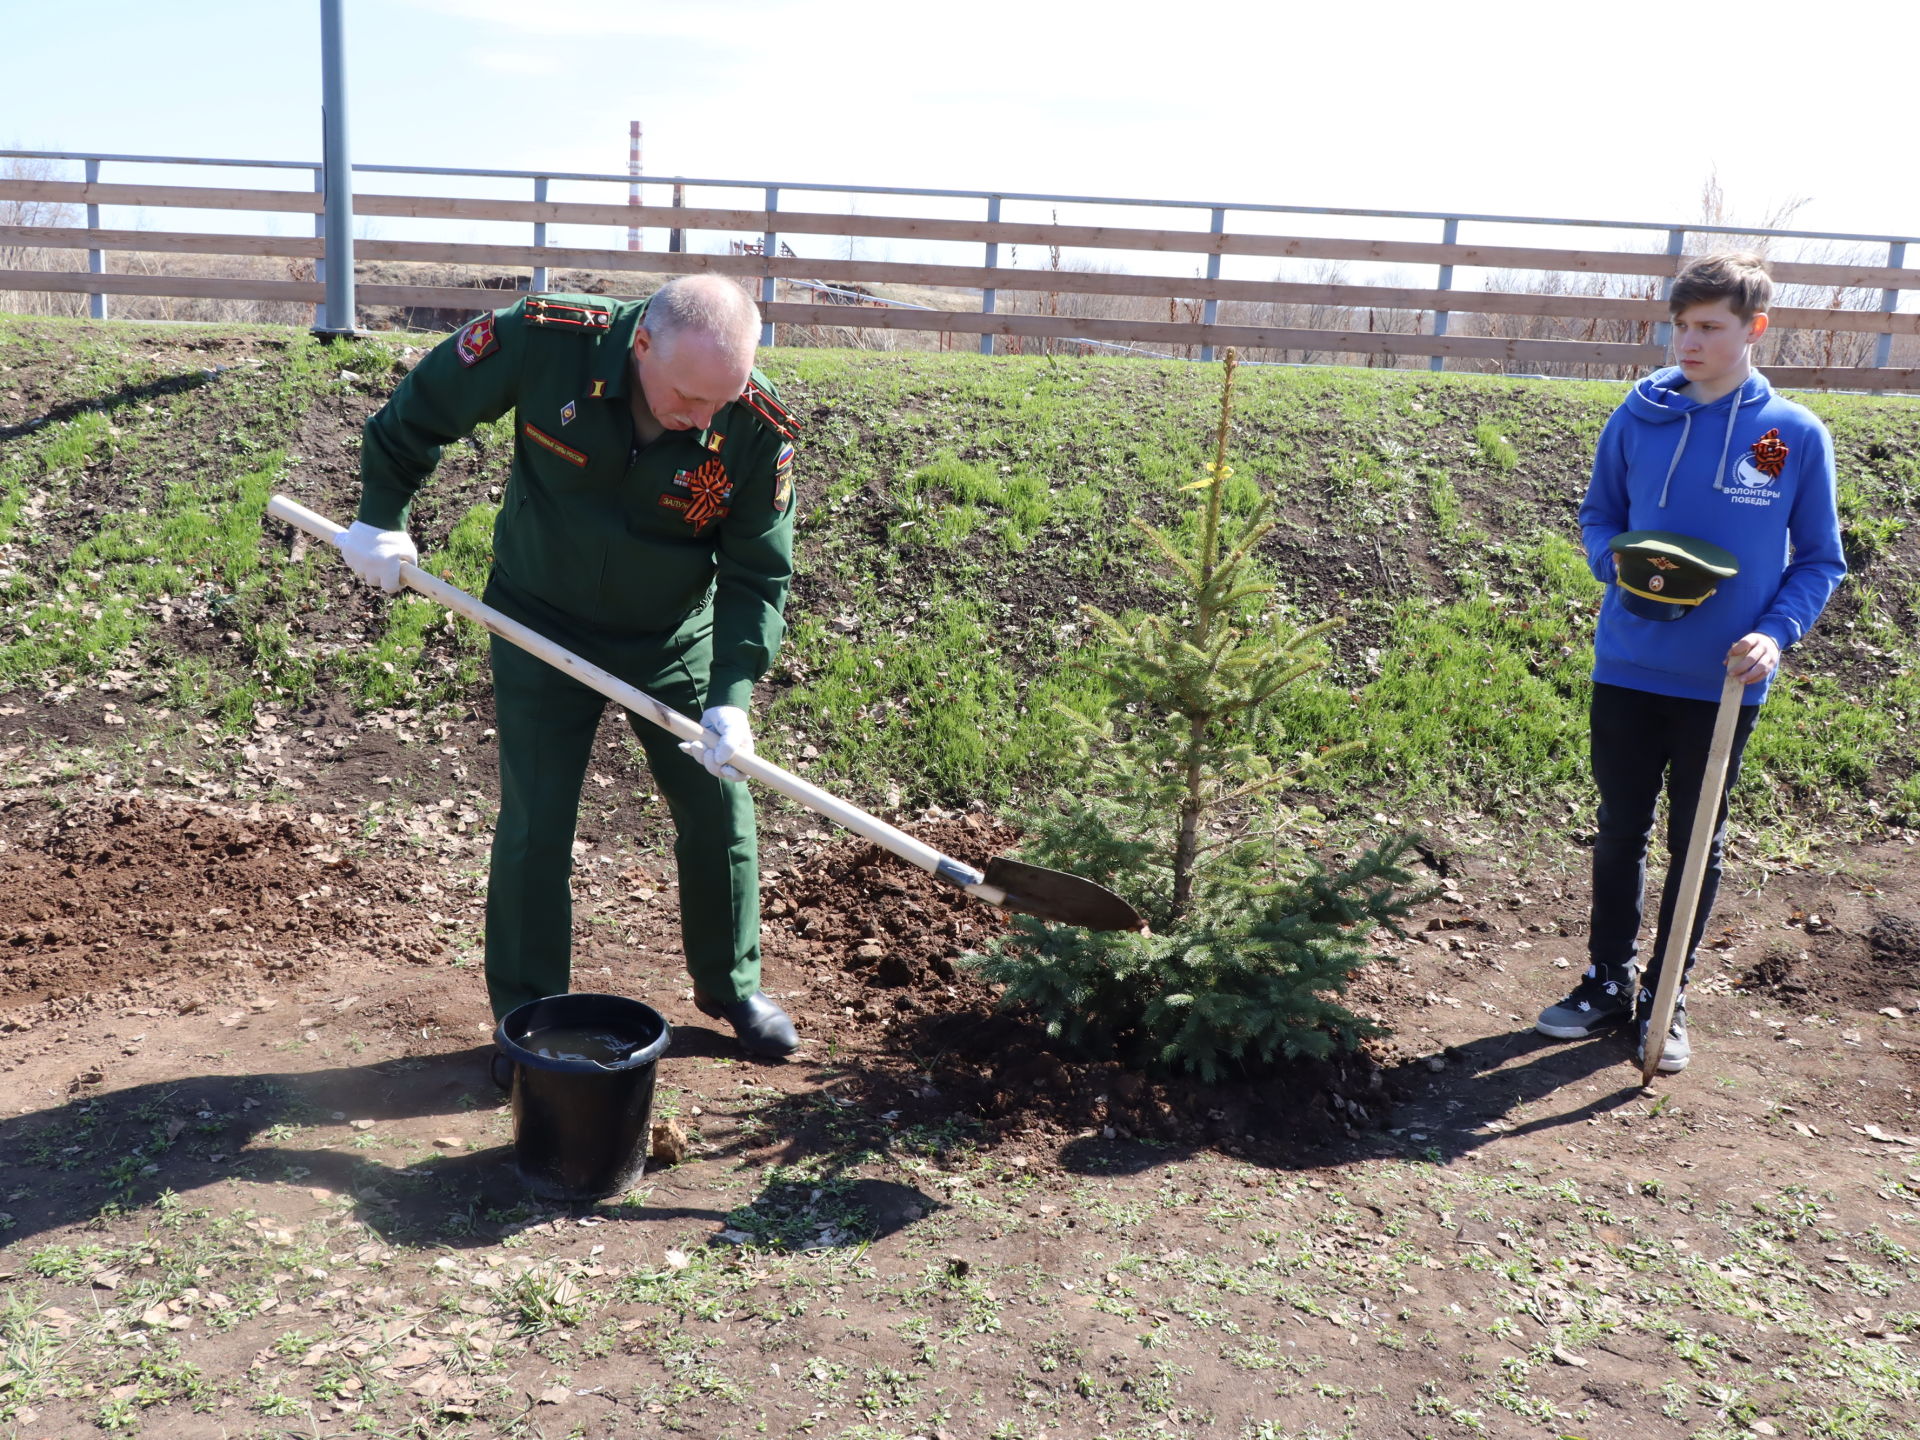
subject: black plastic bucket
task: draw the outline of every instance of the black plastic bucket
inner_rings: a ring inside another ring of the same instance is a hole
[[[512,1066],[511,1095],[516,1165],[526,1186],[542,1198],[572,1201],[594,1200],[624,1192],[643,1173],[649,1152],[657,1062],[670,1043],[670,1029],[664,1017],[650,1006],[625,997],[592,993],[574,993],[543,998],[515,1009],[499,1022],[494,1039],[501,1057]],[[582,1031],[614,1039],[612,1061],[570,1056],[564,1041],[544,1046],[558,1054],[541,1054],[543,1034],[579,1035]]]

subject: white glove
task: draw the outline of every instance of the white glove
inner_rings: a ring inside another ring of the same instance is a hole
[[[705,734],[701,740],[682,742],[678,748],[702,764],[716,778],[741,781],[747,777],[728,763],[737,754],[753,754],[753,743],[748,714],[734,705],[708,708],[702,715],[701,722]]]
[[[357,520],[340,538],[339,549],[342,557],[356,576],[390,593],[400,589],[400,563],[418,564],[418,555],[415,545],[405,531],[381,530]]]

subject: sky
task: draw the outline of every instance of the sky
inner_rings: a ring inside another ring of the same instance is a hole
[[[1704,8],[1445,0],[1297,4],[1282,0],[1212,0],[1193,6],[997,0],[934,6],[875,0],[704,0],[676,5],[602,0],[344,0],[353,160],[360,163],[624,173],[629,119],[643,121],[648,174],[1669,222],[1700,218],[1702,184],[1715,175],[1739,224],[1791,211],[1795,228],[1920,235],[1920,136],[1910,79],[1920,58],[1920,7],[1856,0]],[[9,0],[0,60],[0,148],[308,160],[321,154],[320,0],[73,0],[55,7]],[[1438,238],[1433,224],[1371,232],[1353,220],[1286,231]],[[153,174],[110,165],[102,178],[209,183],[208,172]],[[856,202],[865,213],[900,213],[901,202],[872,197]],[[403,222],[375,222],[373,233],[412,239]],[[615,187],[553,197],[620,200]],[[422,183],[367,181],[361,187],[422,191]],[[196,228],[160,215],[151,228]]]

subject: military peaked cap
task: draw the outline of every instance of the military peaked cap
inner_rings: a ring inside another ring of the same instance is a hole
[[[1622,603],[1629,612],[1648,620],[1669,621],[1682,619],[1716,592],[1719,582],[1737,575],[1739,567],[1736,557],[1721,547],[1695,537],[1667,531],[1645,530],[1621,533],[1608,543],[1616,558],[1616,579],[1622,593]]]

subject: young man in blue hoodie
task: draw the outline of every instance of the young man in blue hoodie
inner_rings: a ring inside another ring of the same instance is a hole
[[[1603,430],[1580,518],[1588,561],[1596,578],[1608,584],[1596,632],[1590,756],[1600,800],[1594,856],[1588,969],[1572,995],[1541,1012],[1536,1029],[1555,1038],[1586,1038],[1636,1020],[1641,1056],[1650,1042],[1646,1032],[1724,677],[1729,671],[1747,684],[1727,774],[1728,791],[1739,773],[1740,755],[1784,650],[1805,636],[1844,574],[1831,437],[1804,407],[1777,395],[1751,364],[1751,350],[1767,329],[1771,281],[1758,256],[1708,256],[1685,267],[1672,290],[1673,348],[1679,362],[1638,382]],[[1647,605],[1622,591],[1610,543],[1627,531],[1668,531],[1731,551],[1739,570],[1697,605]],[[1651,962],[1635,984],[1647,844],[1662,786],[1667,791],[1669,864]],[[1724,790],[1685,961],[1689,973],[1718,888],[1728,808]],[[1658,1065],[1663,1074],[1683,1070],[1690,1060],[1683,988]]]

